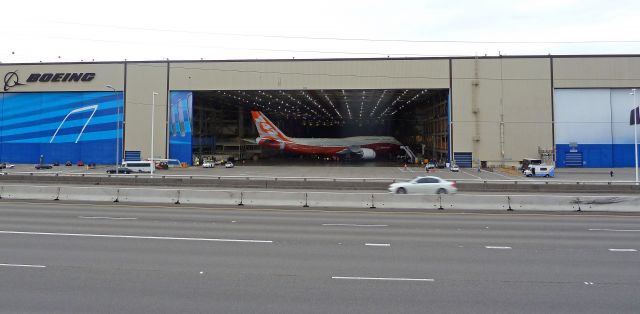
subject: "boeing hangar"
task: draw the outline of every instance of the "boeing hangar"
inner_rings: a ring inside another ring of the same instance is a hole
[[[633,125],[629,118],[637,104],[635,88],[640,85],[640,55],[536,56],[289,60],[238,60],[0,64],[0,73],[5,79],[1,95],[0,140],[0,161],[15,163],[82,161],[86,163],[111,164],[126,158],[166,158],[189,163],[211,157],[279,163],[314,161],[350,162],[372,159],[378,163],[428,159],[439,162],[454,162],[463,167],[515,165],[524,158],[541,158],[560,167],[628,167],[634,163]]]

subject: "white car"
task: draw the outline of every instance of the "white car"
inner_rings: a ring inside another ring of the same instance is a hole
[[[215,162],[213,161],[205,161],[202,165],[203,168],[214,168],[215,166]]]
[[[438,177],[430,176],[419,177],[407,182],[392,183],[389,187],[389,192],[399,194],[440,194],[457,193],[457,187],[455,182],[447,181]]]
[[[429,171],[431,169],[435,169],[436,167],[436,165],[432,163],[427,163],[425,166],[425,171]]]
[[[233,168],[234,166],[235,165],[231,162],[226,162],[225,164],[225,168]]]
[[[455,172],[459,172],[459,166],[457,165],[453,165],[450,167],[450,171]]]

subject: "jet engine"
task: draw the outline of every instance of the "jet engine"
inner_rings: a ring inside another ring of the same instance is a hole
[[[361,150],[359,153],[360,157],[367,160],[369,159],[373,159],[376,157],[376,153],[373,149],[367,148],[361,148]]]

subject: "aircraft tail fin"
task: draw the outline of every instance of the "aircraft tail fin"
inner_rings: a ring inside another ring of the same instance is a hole
[[[252,118],[254,122],[260,137],[262,138],[275,140],[278,141],[291,142],[291,140],[282,132],[260,111],[251,111]]]

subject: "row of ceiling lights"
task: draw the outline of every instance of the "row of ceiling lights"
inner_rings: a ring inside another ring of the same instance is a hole
[[[297,91],[290,93],[284,91],[280,91],[276,94],[257,90],[258,96],[254,96],[244,91],[231,92],[223,91],[218,91],[219,95],[226,97],[231,98],[234,103],[258,107],[262,110],[273,113],[279,113],[301,119],[306,120],[318,120],[324,117],[323,121],[330,121],[326,123],[337,124],[344,123],[344,118],[330,97],[326,94],[323,95],[330,110],[327,110],[327,106],[322,105],[306,91]],[[369,114],[369,118],[378,119],[394,115],[411,103],[414,102],[423,95],[427,93],[427,90],[422,90],[406,102],[401,100],[408,94],[409,90],[405,90],[393,100],[389,106],[375,118],[374,115],[384,99],[387,95],[387,90],[383,90]],[[351,109],[348,96],[345,90],[341,90],[345,107],[349,120],[353,120]],[[362,91],[359,111],[358,120],[363,120],[366,96],[366,91]],[[293,95],[303,98],[303,101]],[[396,108],[397,104],[401,104]]]

